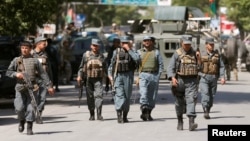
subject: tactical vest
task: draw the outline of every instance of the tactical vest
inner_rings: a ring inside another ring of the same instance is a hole
[[[148,51],[149,55],[148,56],[147,60],[145,60],[143,67],[142,65],[142,70],[140,71],[145,72],[157,72],[158,70],[158,64],[156,58],[155,50]],[[143,61],[146,56],[147,52],[147,51],[143,51],[143,48],[141,51],[141,60]]]
[[[96,56],[89,51],[87,51],[86,54],[86,59],[85,72],[87,72],[87,76],[91,78],[96,78],[103,77],[104,75],[103,60],[102,56],[100,55]]]
[[[33,56],[37,58],[42,65],[42,66],[44,70],[44,71],[48,73],[49,72],[48,67],[48,55],[44,52],[40,52],[42,53],[33,53]]]
[[[182,48],[179,48],[177,51],[178,56],[179,54],[180,62],[178,70],[178,74],[181,76],[191,76],[196,75],[198,74],[198,70],[197,61],[195,57],[195,53],[194,52],[190,54],[184,54],[184,51],[183,53]]]
[[[219,61],[219,54],[217,53],[215,53],[212,57],[208,56],[203,56],[201,57],[203,64],[202,73],[209,74],[218,74],[218,69],[219,71],[218,67]]]
[[[130,69],[134,69],[134,67],[132,67],[136,64],[133,64],[133,61],[131,57],[128,52],[121,48],[117,48],[116,50],[117,52],[117,56],[118,54],[119,59],[117,63],[118,63],[117,72],[126,72],[132,70]]]
[[[18,57],[17,62],[17,72],[25,72],[29,75],[31,82],[34,82],[36,78],[36,67],[35,69],[36,59],[34,58],[26,58]]]

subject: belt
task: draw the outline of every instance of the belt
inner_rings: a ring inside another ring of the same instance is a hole
[[[150,73],[158,73],[155,71],[143,71],[141,72]]]
[[[197,75],[177,75],[181,78],[197,78]]]

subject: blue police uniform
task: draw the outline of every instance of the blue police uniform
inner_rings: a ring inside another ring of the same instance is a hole
[[[211,108],[213,105],[214,97],[216,93],[217,89],[217,83],[219,78],[221,79],[225,79],[225,67],[220,54],[216,51],[214,50],[210,53],[205,50],[206,51],[201,52],[202,60],[201,72],[199,74],[201,78],[200,79],[199,85],[201,96],[201,102],[204,112],[204,118],[206,119],[210,119],[209,113],[210,113]],[[207,38],[205,43],[214,44],[214,39],[212,38]]]
[[[114,100],[115,106],[116,112],[117,110],[118,123],[128,122],[127,115],[129,111],[130,107],[130,100],[132,92],[133,85],[134,79],[134,70],[135,70],[138,63],[139,57],[137,53],[133,50],[132,49],[128,50],[128,51],[121,47],[120,47],[115,50],[114,50],[110,65],[108,69],[108,75],[113,77],[114,81],[114,86],[113,86],[115,90]],[[128,36],[123,36],[122,35],[121,40],[122,45],[126,43],[128,45],[130,41]]]
[[[34,56],[30,55],[28,56],[22,56],[14,58],[8,68],[6,75],[12,78],[16,78],[17,73],[21,73],[25,72],[29,75],[31,83],[35,86],[39,85],[38,84],[37,80],[40,79],[43,86],[44,85],[48,89],[51,85],[49,78],[46,72],[44,71],[42,66],[38,59],[32,57]],[[35,116],[34,111],[37,109],[34,109],[31,102],[32,100],[30,95],[27,89],[24,85],[24,84],[23,80],[17,79],[17,82],[15,88],[16,95],[15,96],[14,102],[15,110],[17,114],[20,121],[19,126],[19,132],[23,132],[25,122],[27,122],[28,123],[27,128],[27,132],[28,136],[33,134],[32,128],[33,122],[35,120]],[[29,46],[31,49],[32,45],[28,42],[27,41],[20,44],[23,46]],[[34,90],[33,92],[35,96],[36,95],[38,91]]]
[[[182,114],[183,116],[185,105],[186,107],[186,114],[189,118],[189,130],[191,131],[197,128],[197,124],[194,123],[194,118],[196,118],[196,113],[195,109],[197,97],[198,89],[198,67],[197,59],[195,55],[196,52],[192,49],[191,45],[192,41],[192,37],[188,35],[183,35],[181,39],[183,44],[190,44],[190,50],[186,52],[183,48],[180,48],[176,50],[170,60],[167,70],[167,75],[169,80],[172,81],[173,78],[177,79],[178,83],[176,87],[171,86],[174,88],[175,103],[175,107],[178,120],[178,124],[177,129],[179,130],[183,130],[183,121]]]
[[[33,53],[33,57],[38,58],[38,59],[42,65],[44,70],[48,75],[50,79],[51,83],[53,79],[53,78],[51,66],[48,55],[45,50],[43,51],[37,52],[36,49],[34,49],[32,55]],[[46,99],[48,92],[46,86],[42,85],[44,84],[40,82],[43,80],[40,80],[38,81],[39,85],[39,91],[37,95],[37,100],[38,108],[41,116],[44,109],[46,101]],[[37,44],[42,41],[48,41],[45,38],[41,37],[37,37],[35,40],[35,44]],[[41,124],[43,123],[42,119],[42,115],[40,118],[37,118],[36,123]],[[51,88],[53,88],[53,85],[51,85]]]
[[[140,101],[142,114],[141,115],[141,119],[145,121],[154,119],[150,116],[152,111],[155,107],[156,99],[157,99],[158,91],[159,80],[164,67],[162,58],[158,49],[154,48],[153,44],[151,43],[149,48],[147,48],[143,47],[143,48],[137,51],[139,55],[141,63],[139,70],[139,83]],[[147,41],[151,42],[151,37],[146,35],[143,39],[144,41],[148,40]]]

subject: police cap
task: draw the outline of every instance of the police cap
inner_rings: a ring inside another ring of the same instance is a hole
[[[207,38],[206,41],[206,43],[210,44],[214,44],[214,39],[212,38]]]
[[[192,44],[192,36],[190,35],[182,35],[181,39],[184,45],[185,44]]]

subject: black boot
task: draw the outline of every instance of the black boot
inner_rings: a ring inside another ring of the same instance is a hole
[[[97,120],[101,120],[102,121],[103,120],[102,113],[102,107],[98,108],[97,109]]]
[[[124,123],[128,123],[129,122],[127,118],[128,112],[129,111],[123,111],[123,121]]]
[[[94,110],[90,110],[90,116],[89,120],[91,121],[95,120],[95,117]]]
[[[18,129],[20,133],[23,132],[25,127],[24,128],[25,120],[20,120],[19,124]]]
[[[198,127],[198,124],[194,122],[194,117],[189,117],[189,131],[192,131]]]
[[[33,122],[27,122],[27,135],[33,135],[32,126],[33,128]]]
[[[147,121],[148,117],[148,109],[147,105],[142,105],[141,108],[142,113],[141,116],[140,116],[143,121]]]
[[[183,119],[182,115],[178,115],[177,117],[178,119],[177,130],[183,130]]]
[[[38,115],[37,113],[36,123],[39,124],[43,124],[42,117],[42,112],[39,111]]]
[[[123,123],[122,112],[122,110],[117,110],[117,119],[118,123]]]
[[[210,108],[203,108],[204,112],[204,118],[206,119],[210,119],[209,112],[210,112]]]
[[[148,119],[149,121],[153,121],[153,119],[151,115],[152,109],[148,109]]]

